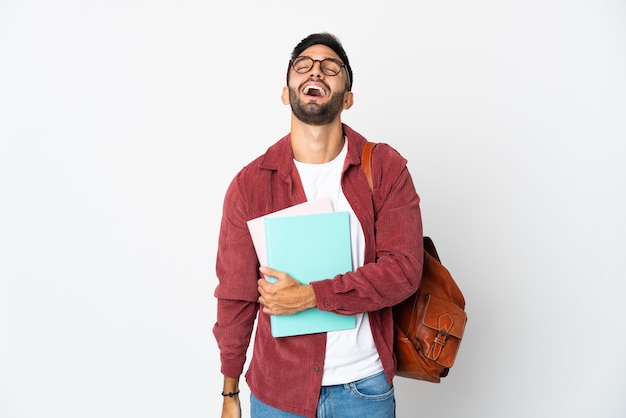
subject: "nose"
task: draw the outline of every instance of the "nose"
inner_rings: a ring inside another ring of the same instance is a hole
[[[313,60],[313,63],[311,69],[308,71],[314,75],[317,75],[318,77],[323,74],[323,71],[321,65],[322,65],[322,61],[320,60]]]

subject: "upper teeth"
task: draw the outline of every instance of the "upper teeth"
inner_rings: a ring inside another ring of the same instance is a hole
[[[325,93],[323,89],[317,86],[307,86],[304,90],[304,94],[309,94],[310,91],[314,89],[320,92],[320,95],[324,95]]]

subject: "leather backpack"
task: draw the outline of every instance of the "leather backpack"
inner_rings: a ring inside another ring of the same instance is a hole
[[[424,256],[422,277],[417,291],[404,301],[392,307],[394,324],[394,353],[397,361],[396,375],[408,378],[439,383],[441,378],[446,376],[453,365],[462,340],[467,320],[464,297],[448,270],[441,263],[433,241],[428,237],[421,237],[424,242]],[[361,166],[367,179],[371,193],[374,189],[371,171],[371,156],[375,143],[368,141],[363,151]]]

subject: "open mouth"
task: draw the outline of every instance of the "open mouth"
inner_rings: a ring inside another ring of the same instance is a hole
[[[303,93],[308,96],[317,97],[324,97],[326,94],[325,89],[324,91],[321,87],[314,85],[309,85],[303,89]]]

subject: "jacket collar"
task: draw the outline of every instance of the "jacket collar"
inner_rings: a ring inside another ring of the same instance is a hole
[[[260,163],[260,167],[264,169],[275,170],[279,171],[283,175],[288,176],[291,172],[293,168],[293,155],[291,145],[291,134],[289,133],[282,138],[267,150]],[[348,142],[348,149],[344,169],[351,165],[358,165],[361,161],[361,153],[366,141],[364,137],[345,124],[342,124],[344,134]]]

